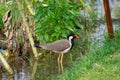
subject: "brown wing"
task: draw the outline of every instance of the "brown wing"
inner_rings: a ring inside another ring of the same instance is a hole
[[[66,39],[62,39],[64,40],[59,40],[52,43],[51,43],[40,45],[40,47],[47,50],[58,51],[63,51],[68,48],[70,47],[69,41]]]

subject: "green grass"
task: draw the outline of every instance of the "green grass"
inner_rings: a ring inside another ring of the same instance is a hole
[[[99,61],[97,61],[93,64],[91,69],[86,70],[84,73],[84,75],[83,75],[78,79],[81,80],[120,80],[120,75],[119,77],[120,73],[120,66],[119,68],[120,62],[120,51],[118,51],[113,54],[105,56],[104,58]]]
[[[94,51],[90,51],[92,52],[86,54],[86,55],[82,57],[80,61],[75,61],[77,62],[73,63],[74,65],[71,69],[67,70],[67,68],[64,73],[56,77],[58,78],[55,79],[60,80],[120,80],[120,66],[119,68],[120,62],[120,33],[119,33],[120,31],[117,31],[115,35],[115,38],[112,40],[111,40],[107,38],[106,39],[104,46],[103,46],[100,48]]]
[[[3,28],[4,28],[3,21],[2,23],[2,18],[6,12],[10,7],[5,6],[5,4],[1,3],[0,4],[0,29]],[[1,31],[0,30],[0,32],[1,32]]]

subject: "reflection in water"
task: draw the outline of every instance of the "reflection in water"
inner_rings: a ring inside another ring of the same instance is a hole
[[[14,74],[12,75],[8,75],[10,74],[2,70],[2,74],[0,78],[2,79],[0,80],[30,80],[30,75],[31,77],[30,71],[31,71],[29,66],[27,62],[25,62],[23,58],[19,57],[14,61],[15,62],[9,63],[11,67],[14,71]]]
[[[30,72],[29,71],[25,71],[25,68],[21,68],[21,71],[19,72],[18,73],[15,69],[14,72],[15,72],[14,75],[14,80],[30,80]]]

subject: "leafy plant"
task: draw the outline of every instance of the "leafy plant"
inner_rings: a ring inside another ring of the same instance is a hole
[[[75,21],[77,17],[81,16],[78,10],[79,5],[80,6],[77,2],[77,0],[72,1],[66,0],[46,0],[39,2],[35,12],[35,16],[34,17],[37,21],[35,25],[36,26],[36,30],[35,31],[37,35],[39,40],[42,42],[50,42],[61,38],[65,38],[67,34],[72,33],[77,33],[77,31],[75,27],[74,22]]]
[[[2,18],[5,13],[9,8],[4,5],[6,4],[0,3],[0,29],[4,28],[3,21],[2,23]]]

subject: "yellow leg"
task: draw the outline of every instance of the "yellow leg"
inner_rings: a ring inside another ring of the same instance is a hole
[[[63,71],[63,66],[62,62],[63,58],[63,54],[61,54],[60,63],[62,73]]]
[[[60,59],[61,55],[59,54],[57,59],[58,63],[58,71],[60,74]]]

